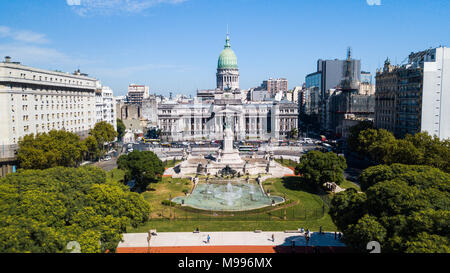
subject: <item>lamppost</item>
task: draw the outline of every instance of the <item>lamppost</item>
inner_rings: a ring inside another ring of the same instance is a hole
[[[149,229],[147,238],[148,246],[148,253],[150,253],[150,249],[151,235],[151,229],[150,231]]]

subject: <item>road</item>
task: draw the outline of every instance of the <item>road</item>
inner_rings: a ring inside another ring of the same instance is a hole
[[[115,157],[114,156],[111,160],[107,161],[103,161],[97,162],[91,165],[99,167],[102,169],[106,171],[110,171],[115,168],[117,167],[117,158]]]

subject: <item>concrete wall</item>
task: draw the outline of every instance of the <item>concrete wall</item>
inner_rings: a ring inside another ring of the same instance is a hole
[[[446,139],[450,138],[450,56],[450,48],[436,48],[436,62],[424,62],[423,94],[422,99],[422,110],[421,131],[426,131],[432,135],[436,135],[441,139]]]

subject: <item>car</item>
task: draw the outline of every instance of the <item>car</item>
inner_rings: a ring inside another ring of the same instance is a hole
[[[110,161],[112,158],[110,156],[106,156],[104,159],[104,161]]]
[[[130,153],[134,151],[134,149],[133,148],[129,148],[128,151]]]
[[[81,163],[80,166],[84,166],[92,163],[91,161],[85,161]]]

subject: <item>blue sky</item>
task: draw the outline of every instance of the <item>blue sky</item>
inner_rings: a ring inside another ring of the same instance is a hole
[[[15,60],[27,65],[48,69],[72,72],[78,68],[113,88],[115,95],[124,95],[129,82],[150,85],[150,91],[163,94],[176,93],[194,94],[197,89],[215,88],[215,76],[218,56],[223,48],[228,23],[231,35],[231,44],[238,57],[241,76],[241,89],[257,86],[268,77],[287,77],[290,88],[303,83],[305,75],[315,71],[317,59],[345,58],[347,46],[352,46],[354,57],[362,60],[362,70],[374,72],[388,56],[394,62],[401,63],[410,52],[443,45],[450,46],[450,0],[225,0],[1,0],[0,5],[0,56],[10,55]]]

